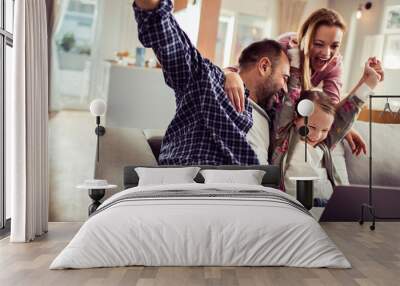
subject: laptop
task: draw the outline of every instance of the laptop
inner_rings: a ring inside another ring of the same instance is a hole
[[[361,205],[368,202],[369,187],[366,185],[346,185],[335,187],[332,195],[325,208],[315,208],[311,209],[312,213],[318,215],[318,212],[322,212],[319,221],[359,221],[361,216]],[[373,186],[372,195],[372,200],[376,215],[383,218],[393,217],[398,218],[397,221],[400,221],[400,187]],[[371,221],[372,217],[367,209],[364,210],[364,221]],[[391,219],[391,221],[396,221],[395,219]]]

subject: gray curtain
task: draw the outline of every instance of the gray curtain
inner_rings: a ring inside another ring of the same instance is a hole
[[[48,224],[48,138],[48,80],[47,25],[45,0],[27,0],[23,1],[16,1],[15,11],[14,46],[13,50],[14,70],[12,80],[12,93],[6,100],[10,107],[6,114],[7,150],[6,168],[9,172],[9,176],[11,195],[11,242],[28,242],[48,231]]]
[[[51,50],[52,32],[54,24],[54,15],[55,17],[54,8],[54,1],[56,0],[45,0],[46,7],[47,29],[47,33],[48,39],[47,43],[48,57],[48,88],[49,94],[48,103],[48,107],[50,107],[50,101],[51,97],[50,93],[51,89],[50,87],[51,77],[51,59],[52,53],[51,55],[52,48]]]

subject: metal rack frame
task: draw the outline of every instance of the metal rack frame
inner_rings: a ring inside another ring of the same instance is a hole
[[[370,226],[370,230],[375,230],[375,225],[376,219],[391,220],[399,220],[400,217],[380,217],[376,215],[375,208],[373,204],[373,199],[372,195],[373,191],[372,184],[372,131],[372,99],[375,98],[387,99],[392,98],[400,98],[400,95],[370,95],[369,98],[369,188],[368,190],[369,194],[368,199],[368,203],[363,203],[361,206],[361,217],[359,223],[362,225],[364,222],[364,210],[367,209],[372,217],[372,223]]]

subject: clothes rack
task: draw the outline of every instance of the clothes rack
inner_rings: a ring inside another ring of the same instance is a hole
[[[363,203],[361,206],[361,217],[359,223],[362,225],[364,222],[364,211],[367,209],[372,217],[372,223],[370,226],[370,230],[375,230],[375,225],[376,219],[389,220],[396,220],[400,219],[400,217],[380,217],[376,214],[375,207],[373,204],[373,198],[372,175],[372,159],[373,161],[372,154],[372,100],[375,98],[386,98],[388,103],[389,98],[400,98],[400,95],[370,95],[369,98],[369,174],[368,203]]]

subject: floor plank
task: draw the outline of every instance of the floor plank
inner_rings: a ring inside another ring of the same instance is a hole
[[[81,226],[81,223],[49,223],[49,233],[29,244],[9,243],[8,238],[0,240],[0,285],[5,286],[30,285],[64,285],[68,286],[75,285],[125,285],[148,286],[179,286],[183,285],[204,286],[214,286],[218,285],[237,286],[293,285],[317,286],[321,285],[372,286],[396,286],[400,285],[398,277],[400,270],[400,222],[379,222],[375,231],[370,231],[367,225],[360,226],[356,223],[325,223],[321,224],[331,238],[344,253],[352,264],[353,269],[315,269],[280,267],[128,267],[75,270],[64,270],[50,271],[48,267],[57,254],[64,248]]]

